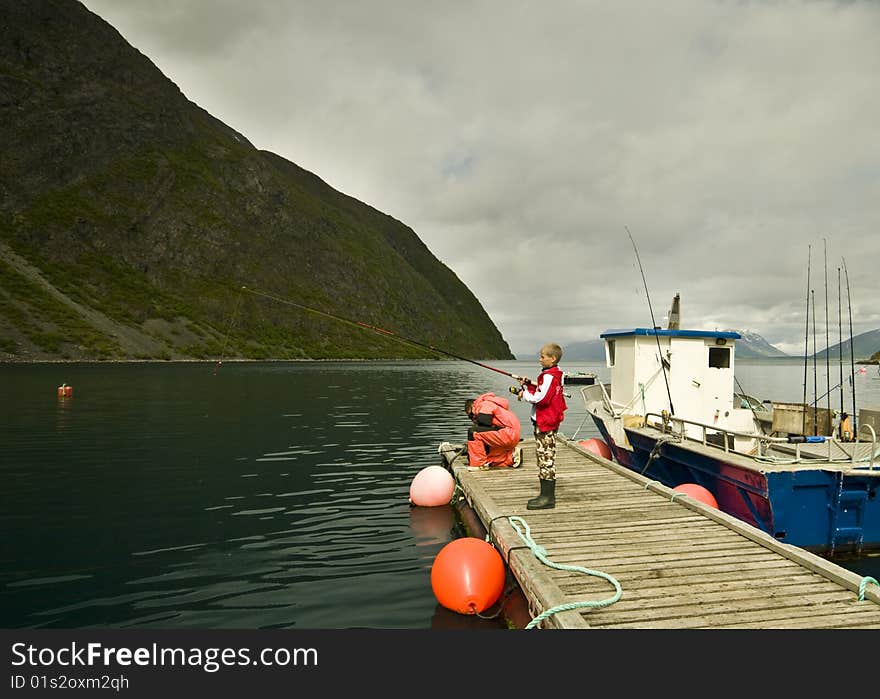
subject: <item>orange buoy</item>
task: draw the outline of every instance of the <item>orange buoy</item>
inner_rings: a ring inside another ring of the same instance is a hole
[[[431,586],[437,601],[446,608],[464,614],[474,614],[482,612],[497,601],[503,590],[505,578],[505,572],[503,560],[495,548],[484,540],[473,537],[464,537],[455,540],[443,547],[435,558],[431,571]]]
[[[65,383],[58,387],[57,392],[59,397],[68,397],[72,395],[72,387]]]
[[[609,460],[612,458],[612,453],[608,445],[601,439],[592,438],[585,440],[579,440],[578,445],[585,450]]]
[[[418,472],[411,483],[409,500],[413,505],[428,506],[435,506],[446,505],[450,503],[455,487],[454,478],[448,470],[438,465],[433,465],[424,468]]]
[[[715,498],[709,490],[699,485],[690,483],[681,484],[673,488],[674,491],[685,494],[694,499],[705,504],[718,509],[718,504]]]

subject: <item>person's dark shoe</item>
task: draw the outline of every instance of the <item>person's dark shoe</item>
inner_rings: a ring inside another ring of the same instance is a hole
[[[555,480],[545,480],[539,479],[540,487],[540,494],[536,498],[530,499],[527,503],[527,509],[531,510],[542,509],[549,509],[555,507]]]

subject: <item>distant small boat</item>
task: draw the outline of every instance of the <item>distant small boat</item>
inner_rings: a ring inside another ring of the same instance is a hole
[[[768,404],[734,390],[734,353],[738,332],[686,330],[676,328],[613,329],[602,333],[611,381],[581,388],[586,410],[619,464],[673,487],[691,482],[710,490],[722,510],[749,523],[781,541],[827,555],[880,549],[880,410],[861,408],[855,442],[842,441],[834,435],[833,412],[809,405],[775,402]]]
[[[597,376],[595,373],[585,372],[564,372],[564,384],[577,384],[590,385],[595,384]]]

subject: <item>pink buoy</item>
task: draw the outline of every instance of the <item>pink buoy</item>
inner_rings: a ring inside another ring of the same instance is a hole
[[[450,504],[456,483],[450,472],[441,466],[433,465],[424,468],[418,472],[411,483],[409,501],[414,505],[431,507]]]
[[[609,460],[612,458],[612,453],[608,445],[601,439],[592,438],[585,440],[580,440],[577,445],[585,450]]]
[[[718,509],[718,504],[715,498],[709,490],[699,485],[691,483],[685,483],[674,487],[673,491],[679,492],[685,494],[694,499],[702,503]]]
[[[482,612],[497,601],[503,590],[505,579],[505,570],[503,561],[497,550],[490,543],[475,537],[464,537],[455,540],[443,547],[435,558],[431,571],[431,585],[437,601],[446,608],[462,614],[476,614]]]

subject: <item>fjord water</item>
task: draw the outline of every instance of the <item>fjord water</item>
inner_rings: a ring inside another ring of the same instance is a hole
[[[443,440],[462,442],[468,425],[463,400],[489,390],[508,396],[509,377],[466,362],[283,362],[40,364],[0,364],[0,469],[4,495],[0,518],[4,539],[0,577],[0,628],[402,628],[497,627],[501,622],[453,614],[436,603],[430,584],[430,566],[440,549],[463,531],[451,507],[421,508],[408,505],[409,484],[421,468],[438,463],[437,445]],[[804,382],[803,362],[738,363],[737,376],[744,391],[761,399],[801,401]],[[571,439],[598,437],[576,386],[568,386],[572,395],[562,432]],[[854,378],[859,406],[880,406],[876,366]],[[489,363],[503,371],[535,377],[537,360]],[[862,574],[878,577],[876,558],[841,563]],[[565,370],[593,371],[607,381],[605,365],[563,362]],[[510,400],[529,437],[528,405]],[[55,389],[64,382],[73,387],[72,397],[60,399]],[[818,375],[819,395],[825,392],[824,366]],[[831,407],[839,408],[839,394],[835,392]],[[812,368],[807,381],[812,398]]]

